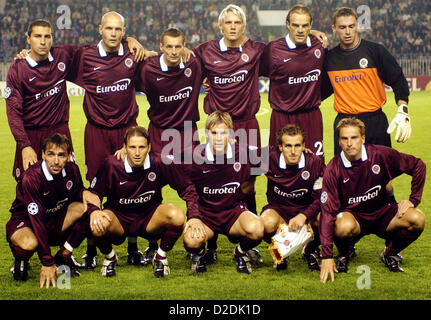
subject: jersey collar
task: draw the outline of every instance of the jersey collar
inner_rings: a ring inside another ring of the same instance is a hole
[[[224,37],[220,39],[219,43],[220,51],[222,52],[226,52],[228,51],[228,47],[226,45],[224,41]],[[239,51],[242,52],[242,46],[241,44],[238,48]]]
[[[50,173],[47,167],[46,162],[47,161],[43,160],[41,165],[42,169],[42,170],[47,181],[53,181],[54,179],[53,175]],[[65,177],[66,175],[66,171],[64,167],[62,170],[62,176]]]
[[[288,48],[292,50],[297,48],[296,44],[290,39],[289,34],[287,34],[285,38],[286,43],[288,47]],[[311,40],[309,36],[307,36],[306,43],[307,47],[311,47]]]
[[[340,154],[341,158],[341,159],[345,168],[349,168],[352,167],[352,163],[347,159],[343,151],[342,150]],[[361,156],[361,161],[363,162],[367,160],[368,158],[367,152],[365,147],[366,146],[362,145]]]
[[[287,162],[286,164],[285,159],[282,152],[280,152],[279,163],[279,167],[282,169],[286,169],[287,167]],[[298,169],[301,169],[305,167],[305,158],[304,153],[302,153],[300,159],[298,163]]]
[[[97,46],[98,48],[99,53],[100,57],[105,57],[109,54],[103,49],[102,43],[102,40],[100,40]],[[120,43],[120,47],[118,51],[118,56],[123,56],[124,54],[124,48],[122,44],[123,43]]]
[[[160,63],[161,70],[164,72],[166,72],[170,69],[169,68],[165,62],[163,56],[164,58],[164,54],[162,54],[159,59]],[[180,70],[185,68],[184,62],[183,64],[183,60],[182,57],[179,65]]]
[[[124,161],[124,165],[126,173],[133,173],[133,170],[128,161],[128,159],[127,154]],[[151,164],[149,153],[148,153],[144,162],[144,163],[143,167],[145,171],[146,170],[150,168]]]
[[[31,59],[30,55],[27,55],[25,59],[32,68],[33,68],[39,65],[39,63],[32,58]],[[49,62],[52,62],[54,59],[51,53],[52,52],[49,52],[48,57]]]
[[[205,153],[207,160],[211,161],[212,162],[215,160],[214,155],[211,149],[210,143],[207,143],[205,147]],[[233,157],[233,153],[232,146],[229,144],[228,143],[226,157],[227,159],[231,159]]]

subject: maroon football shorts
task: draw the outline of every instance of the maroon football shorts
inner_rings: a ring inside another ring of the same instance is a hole
[[[387,228],[389,224],[398,211],[398,204],[387,204],[387,205],[375,212],[369,213],[360,213],[352,211],[346,210],[352,214],[358,222],[361,230],[360,237],[370,234],[374,234],[382,238],[385,238]]]
[[[247,138],[246,139],[247,146],[252,146],[260,148],[261,146],[261,140],[259,124],[256,118],[245,120],[233,120],[233,128],[235,136],[237,143],[241,145],[241,139]]]
[[[306,134],[305,147],[311,149],[314,153],[316,155],[324,158],[323,141],[323,125],[322,116],[320,108],[315,108],[308,111],[291,113],[286,113],[273,110],[272,111],[270,123],[270,132],[269,145],[276,146],[278,145],[276,136],[278,131],[287,124],[297,124]]]
[[[160,203],[147,207],[144,212],[134,213],[127,213],[121,212],[112,208],[105,208],[113,212],[118,219],[125,233],[124,236],[138,236],[148,238],[149,235],[145,231],[147,226],[160,204]]]
[[[262,209],[261,215],[265,210],[270,209],[275,210],[283,220],[287,223],[288,223],[290,219],[295,217],[297,214],[303,210],[303,208],[295,207],[291,207],[274,204],[266,204]]]
[[[48,233],[48,239],[50,245],[62,245],[66,239],[72,228],[70,227],[63,232],[62,230],[67,211],[67,205],[65,209],[64,207],[61,211],[55,213],[55,218],[47,219],[45,223],[45,227]],[[32,231],[33,229],[30,219],[25,218],[12,218],[6,223],[6,238],[9,243],[13,234],[17,231],[25,227],[29,227]]]
[[[182,156],[188,153],[189,159],[192,159],[192,153],[195,147],[200,144],[199,140],[194,140],[193,138],[196,133],[196,139],[199,138],[197,134],[198,129],[195,123],[193,124],[191,132],[187,132],[181,129],[163,129],[156,126],[150,123],[148,129],[151,145],[151,151],[155,153],[161,154],[168,155]],[[166,141],[162,141],[162,135],[165,131],[165,136],[169,139]]]
[[[84,144],[85,152],[86,174],[86,179],[91,182],[96,175],[99,168],[107,157],[123,147],[124,141],[124,136],[126,131],[129,127],[136,126],[136,120],[132,120],[128,125],[117,128],[105,128],[99,127],[87,122],[85,129]]]
[[[215,211],[215,212],[203,209],[204,208],[200,207],[201,217],[201,221],[207,226],[215,233],[221,233],[219,234],[229,235],[229,232],[233,225],[237,220],[242,213],[246,211],[249,211],[244,203],[240,203],[231,209]]]
[[[25,130],[30,141],[32,147],[36,153],[39,161],[42,157],[42,145],[44,140],[49,137],[56,133],[60,133],[65,135],[72,143],[72,140],[68,124],[64,123],[53,127],[48,128],[26,129]],[[14,165],[12,174],[17,181],[23,173],[22,157],[22,153],[18,146],[16,147]]]

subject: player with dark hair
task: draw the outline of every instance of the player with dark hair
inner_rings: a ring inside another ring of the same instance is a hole
[[[166,254],[174,245],[176,241],[182,234],[185,216],[181,209],[171,204],[162,204],[162,188],[168,184],[178,191],[179,195],[186,201],[189,214],[195,215],[197,210],[197,197],[194,187],[189,180],[183,167],[173,164],[167,165],[164,158],[157,154],[152,154],[148,132],[144,127],[135,126],[128,129],[125,134],[124,143],[127,154],[124,160],[119,160],[113,155],[109,156],[102,165],[92,183],[90,190],[97,194],[100,198],[107,197],[102,211],[94,207],[89,208],[92,233],[101,252],[106,255],[102,267],[102,276],[111,277],[115,275],[115,267],[117,263],[117,257],[111,243],[118,244],[123,242],[126,236],[143,237],[149,239],[161,239],[159,247],[153,259],[154,272],[156,277],[163,277],[168,275],[170,270]]]
[[[334,13],[332,29],[339,41],[339,45],[328,51],[325,61],[325,76],[329,77],[329,81],[323,81],[322,98],[326,98],[334,92],[334,109],[338,113],[334,121],[334,154],[340,153],[339,140],[335,128],[340,120],[347,117],[354,116],[365,123],[366,131],[366,142],[391,147],[390,133],[397,127],[395,138],[396,142],[404,142],[409,139],[411,132],[410,120],[407,107],[409,94],[408,84],[401,68],[394,57],[382,45],[359,38],[357,16],[353,9],[342,7]],[[391,86],[395,94],[395,101],[398,106],[398,112],[389,127],[387,118],[382,109],[386,99],[384,84]]]
[[[231,242],[238,243],[234,251],[234,256],[237,266],[237,271],[241,273],[251,273],[250,260],[246,253],[261,242],[263,235],[263,226],[261,218],[250,212],[247,207],[242,201],[241,188],[242,183],[249,180],[251,175],[251,167],[248,160],[247,146],[243,149],[240,145],[231,144],[232,138],[233,121],[228,113],[220,111],[216,111],[209,115],[206,121],[207,143],[199,146],[195,149],[191,175],[191,179],[195,186],[199,199],[199,212],[188,212],[187,221],[183,236],[184,246],[188,252],[192,252],[192,270],[197,273],[206,272],[206,259],[202,259],[204,255],[206,242],[216,234],[225,234]]]
[[[329,163],[324,174],[321,199],[320,235],[322,247],[322,259],[320,280],[325,283],[329,275],[334,282],[334,272],[347,272],[352,245],[366,234],[374,234],[386,240],[386,247],[379,258],[392,272],[402,272],[400,252],[419,237],[425,226],[425,216],[417,207],[420,203],[426,176],[426,169],[423,161],[413,156],[402,153],[385,146],[365,144],[365,125],[361,120],[354,118],[344,118],[338,124],[336,128],[342,152],[334,157]],[[404,173],[412,176],[410,200],[403,200],[396,204],[390,203],[385,187],[389,181]],[[334,261],[332,257],[333,251],[333,242],[338,247],[338,254]]]
[[[264,226],[264,240],[269,244],[281,223],[287,224],[290,231],[295,231],[299,229],[306,223],[310,224],[314,232],[314,240],[306,245],[303,252],[303,257],[307,262],[310,270],[320,270],[320,256],[318,230],[318,216],[320,212],[320,195],[325,165],[322,158],[310,153],[305,152],[306,133],[298,126],[293,124],[288,124],[277,132],[278,149],[271,147],[269,155],[269,162],[267,175],[267,196],[268,204],[262,208],[261,216]],[[287,269],[287,258],[281,263],[276,265],[277,270]]]
[[[148,129],[151,139],[152,152],[167,156],[173,156],[176,163],[181,162],[191,163],[193,147],[200,143],[192,138],[197,131],[196,123],[199,119],[198,101],[202,77],[201,65],[196,58],[192,57],[185,63],[182,58],[184,54],[185,42],[184,34],[179,29],[169,28],[162,33],[160,41],[160,49],[162,54],[147,59],[138,69],[138,80],[136,86],[137,90],[145,93],[150,106],[147,113],[150,121]],[[152,239],[145,251],[144,264],[150,263],[158,248],[158,243]]]
[[[18,181],[24,171],[31,165],[41,159],[42,153],[42,141],[56,132],[65,134],[71,142],[71,137],[68,124],[69,120],[69,101],[66,90],[66,80],[71,80],[72,60],[78,48],[71,46],[57,46],[52,49],[53,33],[51,24],[47,20],[39,19],[30,23],[27,33],[27,42],[32,50],[25,59],[16,59],[9,68],[6,83],[5,95],[7,115],[10,129],[16,141],[16,147],[13,174],[14,178]],[[69,153],[73,158],[73,152]]]
[[[79,246],[87,234],[89,221],[86,211],[88,201],[95,206],[100,205],[99,199],[84,188],[78,166],[73,162],[68,161],[72,148],[71,143],[65,135],[55,134],[45,140],[42,146],[42,159],[27,169],[18,183],[16,190],[16,198],[10,210],[12,216],[6,225],[6,236],[15,259],[13,270],[14,279],[18,281],[27,281],[29,260],[36,250],[42,264],[40,275],[40,287],[55,286],[56,265],[65,265],[70,268],[71,276],[80,276],[71,257],[73,249]],[[50,245],[63,245],[53,258],[50,249]]]
[[[269,94],[269,100],[272,111],[270,125],[270,132],[269,145],[277,147],[277,142],[276,138],[278,130],[288,123],[296,124],[305,130],[307,134],[305,146],[310,149],[317,155],[324,158],[323,145],[323,126],[322,115],[319,107],[321,102],[321,86],[323,63],[325,56],[325,50],[320,40],[310,34],[312,26],[312,16],[310,10],[306,7],[298,4],[290,9],[286,19],[286,23],[289,33],[284,37],[268,42],[262,57],[261,68],[261,74],[268,76],[270,81]]]

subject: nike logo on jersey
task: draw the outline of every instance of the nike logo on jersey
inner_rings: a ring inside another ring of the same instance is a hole
[[[212,63],[217,64],[218,64],[222,61],[217,60]]]
[[[49,192],[43,192],[44,197],[45,196],[49,194],[51,192],[47,191]]]
[[[158,81],[160,81],[164,79],[166,77],[159,77],[155,80]]]
[[[202,171],[205,175],[205,173],[208,173],[212,171],[210,170],[204,170]]]
[[[122,181],[121,180],[120,185],[123,185],[128,182],[126,181]]]
[[[274,178],[278,178],[282,177],[282,175],[274,175]]]
[[[31,82],[37,77],[33,77],[28,80]]]
[[[287,62],[291,60],[291,58],[287,58],[289,59],[283,59],[283,62]]]
[[[343,183],[347,183],[350,179],[351,178],[345,178],[347,179],[343,179]]]
[[[94,71],[95,71],[101,68],[102,67],[94,67]]]

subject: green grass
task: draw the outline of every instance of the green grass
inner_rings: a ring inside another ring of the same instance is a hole
[[[101,276],[99,270],[82,272],[81,277],[71,279],[71,289],[52,289],[47,290],[38,288],[40,264],[36,254],[31,258],[30,280],[25,283],[17,283],[13,281],[9,270],[13,260],[9,247],[5,239],[5,230],[4,226],[9,218],[9,208],[15,196],[15,182],[11,174],[15,143],[7,125],[4,99],[0,99],[0,148],[4,152],[0,158],[0,218],[0,240],[0,299],[6,300],[73,299],[96,300],[127,299],[200,300],[240,300],[244,299],[261,300],[332,300],[405,299],[426,300],[431,299],[431,270],[429,266],[431,255],[431,236],[428,226],[419,239],[403,252],[405,273],[401,274],[390,273],[379,260],[379,255],[384,246],[384,241],[372,235],[364,238],[357,244],[357,257],[350,262],[348,274],[337,274],[335,283],[320,284],[319,273],[309,271],[298,252],[291,257],[287,272],[276,272],[272,266],[272,261],[265,242],[258,247],[262,254],[265,262],[262,267],[254,268],[251,276],[237,274],[231,255],[234,247],[223,235],[219,237],[219,259],[215,265],[208,266],[208,272],[199,276],[193,275],[180,239],[168,256],[171,268],[171,275],[165,279],[155,279],[151,266],[139,268],[127,265],[125,244],[115,248],[120,259],[116,278],[106,279]],[[429,111],[427,107],[431,98],[431,92],[413,92],[410,99],[410,113],[412,120],[413,133],[411,138],[405,145],[394,142],[393,146],[400,151],[413,154],[423,159],[427,165],[431,164],[431,136]],[[78,164],[84,174],[84,159],[83,140],[85,117],[82,108],[82,97],[71,97],[70,125]],[[335,116],[332,106],[332,99],[328,99],[321,106],[324,119],[324,144],[326,161],[331,160],[333,151],[332,132],[332,122]],[[410,176],[401,176],[394,181],[395,195],[398,200],[407,199],[410,191]],[[265,129],[269,129],[269,117],[267,95],[262,94],[262,108],[258,116],[263,133],[264,145],[268,139]],[[357,280],[362,275],[356,272],[358,267],[365,265],[370,268],[371,282],[370,289],[357,289]],[[258,177],[256,186],[258,211],[266,204],[266,177]],[[430,219],[430,194],[428,176],[420,208]],[[183,201],[170,188],[164,188],[164,201],[173,203],[185,209]],[[140,107],[139,124],[147,126],[146,110],[148,106],[145,97],[137,96]],[[392,93],[388,93],[388,102],[384,109],[391,120],[396,110]],[[79,259],[85,251],[85,242],[75,252],[75,256]],[[139,239],[139,246],[142,251],[147,245],[147,240]],[[197,124],[201,128],[206,118],[201,110],[201,121]],[[99,263],[103,258],[99,254]]]

